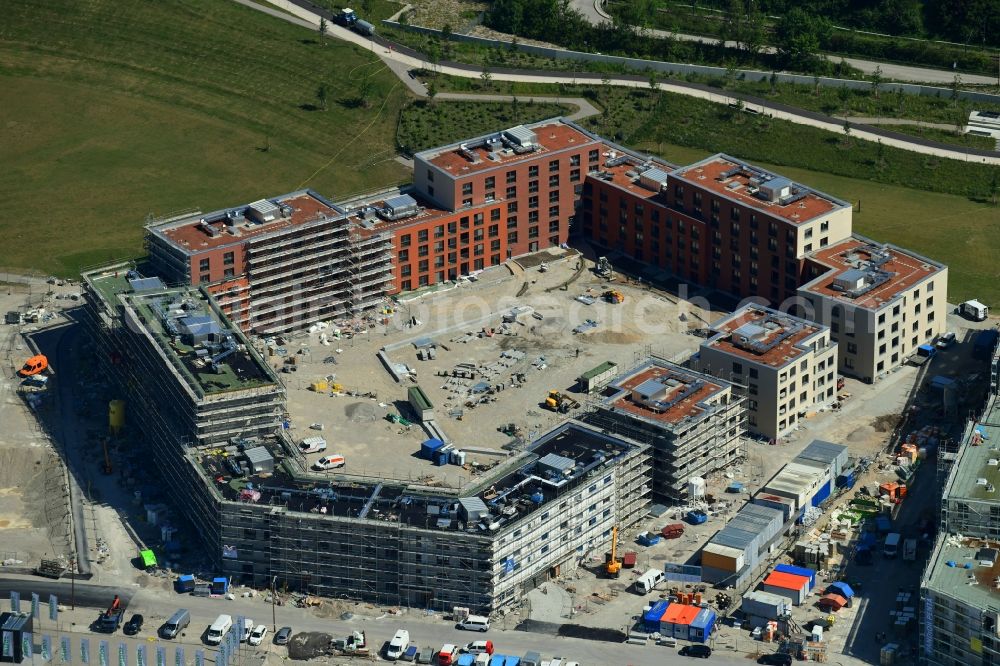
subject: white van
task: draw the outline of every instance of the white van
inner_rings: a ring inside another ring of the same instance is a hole
[[[395,633],[386,650],[386,659],[395,660],[403,656],[409,644],[410,640],[408,631],[404,629],[398,629]]]
[[[962,303],[959,307],[960,314],[975,321],[983,321],[988,317],[989,307],[976,300],[971,300]]]
[[[646,572],[635,581],[635,590],[640,594],[645,595],[652,591],[656,585],[665,580],[665,575],[663,571],[654,569]]]
[[[489,618],[483,616],[471,615],[457,625],[457,628],[463,630],[484,632],[488,631],[490,627],[490,623]]]
[[[220,644],[223,638],[232,626],[232,619],[230,615],[222,614],[216,620],[209,628],[206,637],[206,643],[212,645],[216,645]]]

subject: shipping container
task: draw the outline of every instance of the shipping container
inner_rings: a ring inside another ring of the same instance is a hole
[[[774,509],[781,512],[783,521],[788,521],[795,510],[795,502],[791,499],[771,494],[759,494],[752,499],[754,504]]]
[[[741,610],[744,615],[773,620],[784,616],[790,612],[790,601],[788,597],[764,591],[750,591],[742,597]]]
[[[775,571],[807,577],[809,580],[809,588],[810,590],[814,588],[816,583],[816,571],[808,568],[785,564],[777,564],[774,568]]]
[[[796,458],[796,460],[809,460],[824,463],[830,467],[832,477],[839,476],[848,465],[848,447],[821,440],[813,440]]]
[[[701,556],[701,565],[729,572],[736,572],[742,569],[745,563],[745,559],[744,551],[739,549],[714,543],[709,543],[703,548]]]
[[[767,576],[761,586],[760,590],[787,597],[791,600],[793,605],[801,605],[808,596],[809,577],[774,571]]]
[[[667,610],[669,602],[662,600],[652,605],[652,607],[643,614],[643,623],[647,631],[652,632],[659,631],[661,619]]]
[[[687,638],[689,641],[703,643],[708,641],[711,635],[716,619],[716,614],[713,610],[706,608],[702,608],[690,624]]]

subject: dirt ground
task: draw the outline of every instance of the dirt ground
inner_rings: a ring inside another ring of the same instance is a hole
[[[40,428],[32,410],[18,392],[20,382],[15,373],[29,356],[34,354],[20,335],[21,326],[0,324],[0,363],[4,369],[0,381],[0,479],[0,529],[3,535],[3,544],[0,548],[0,561],[4,567],[35,567],[41,558],[68,557],[71,552],[71,528],[66,487],[65,467],[51,442]],[[54,310],[63,302],[47,296],[48,287],[0,284],[0,313],[41,306]],[[45,412],[53,409],[52,401],[40,395],[35,409]],[[61,317],[54,317],[48,324],[57,324]]]
[[[432,478],[448,486],[468,483],[473,472],[454,466],[436,467],[416,456],[427,435],[417,424],[407,427],[386,420],[391,412],[413,418],[406,400],[409,383],[397,384],[375,356],[384,347],[393,363],[409,366],[433,405],[436,421],[456,447],[468,451],[468,462],[488,467],[506,458],[511,437],[497,429],[511,423],[525,442],[568,417],[543,408],[549,389],[569,393],[581,406],[567,415],[571,416],[588,407],[593,398],[574,392],[577,376],[605,361],[614,361],[623,372],[652,352],[670,358],[684,358],[696,349],[701,339],[687,333],[688,322],[712,316],[635,285],[616,284],[626,297],[621,305],[598,300],[589,306],[574,299],[582,295],[600,296],[608,286],[588,269],[577,275],[577,260],[575,256],[548,265],[548,271],[499,268],[483,273],[479,280],[444,293],[436,293],[402,304],[391,325],[348,340],[332,340],[328,347],[320,343],[322,330],[286,341],[287,354],[296,357],[297,372],[285,375],[294,436],[324,435],[329,444],[328,452],[346,455],[348,473],[410,480]],[[312,382],[329,378],[355,394],[374,393],[372,398],[311,391]],[[508,386],[473,406],[466,406],[478,382]],[[467,378],[446,377],[462,363],[481,369],[498,363],[506,354],[505,364]],[[427,337],[437,345],[435,360],[419,360],[413,341]],[[502,315],[516,306],[531,308],[510,325],[506,334],[501,331]],[[572,329],[590,318],[599,326],[579,335]],[[511,375],[524,375],[518,387],[511,386]],[[400,329],[399,324],[417,319],[419,325]],[[277,368],[285,364],[281,357],[270,357]],[[565,292],[557,287],[573,279]],[[322,423],[322,434],[309,428]],[[484,329],[495,331],[491,337],[481,333]]]

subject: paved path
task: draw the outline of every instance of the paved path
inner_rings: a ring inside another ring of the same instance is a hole
[[[952,84],[956,72],[952,71],[872,61],[849,57],[842,57],[845,62],[867,74],[873,74],[877,68],[881,68],[881,73],[884,78],[900,81],[945,84]],[[603,0],[571,0],[570,4],[593,25],[614,20],[603,8]],[[685,34],[655,29],[644,29],[645,33],[658,38],[672,38],[677,40],[712,44],[717,44],[719,39],[711,37]],[[969,84],[997,85],[997,77],[961,73],[962,83]],[[762,49],[763,53],[776,53],[776,48],[769,46]],[[736,41],[725,41],[725,47],[737,47]],[[833,61],[839,60],[841,56],[826,54]]]
[[[370,39],[331,23],[328,33],[330,37],[343,40],[374,53],[385,61],[393,61],[405,66],[406,70],[414,68],[430,69],[453,76],[479,79],[482,69],[460,63],[443,62],[432,65],[419,53],[408,48],[390,43],[378,37]],[[946,158],[1000,165],[1000,155],[994,151],[964,150],[943,144],[874,127],[851,122],[852,134],[855,138],[871,141],[880,141],[885,145]],[[772,103],[749,96],[742,96],[745,108],[752,112],[765,113],[769,116],[838,133],[843,132],[843,121],[823,114]],[[582,83],[603,81],[606,75],[594,73],[570,73],[496,69],[491,72],[492,80],[499,81],[542,83]],[[725,105],[736,104],[737,98],[702,85],[676,81],[657,83],[657,89],[699,98]],[[317,30],[320,18],[319,10],[306,0],[270,0],[272,4],[304,20]],[[607,80],[609,85],[639,88],[649,88],[649,78],[643,75],[618,75]],[[234,0],[250,7],[259,6],[249,0]],[[392,65],[393,70],[399,75],[400,65]],[[293,19],[279,12],[280,18]]]
[[[854,123],[870,125],[910,125],[947,130],[955,130],[955,124],[939,123],[908,119],[879,117],[853,117],[835,116],[840,120],[847,120]]]

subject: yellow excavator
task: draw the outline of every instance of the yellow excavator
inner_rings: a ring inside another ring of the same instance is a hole
[[[619,576],[622,565],[621,561],[617,557],[617,545],[618,527],[614,526],[612,532],[612,541],[610,558],[606,565],[606,573],[611,578],[618,578]]]

